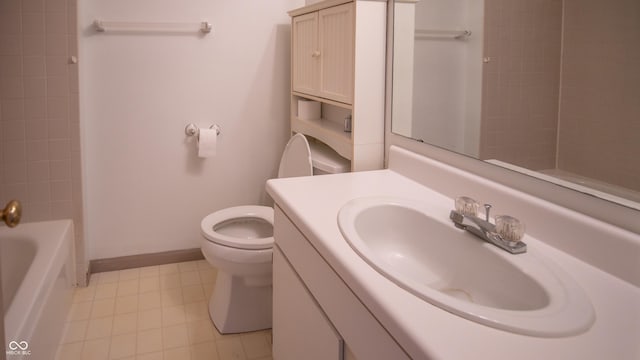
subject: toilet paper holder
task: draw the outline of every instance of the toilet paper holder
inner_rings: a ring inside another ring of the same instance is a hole
[[[200,128],[196,125],[192,123],[191,123],[187,125],[186,124],[185,131],[186,136],[192,137],[196,136],[196,139],[199,139]],[[220,135],[221,131],[219,125],[215,124],[214,124],[209,127],[209,129],[215,129],[216,131],[216,135]]]

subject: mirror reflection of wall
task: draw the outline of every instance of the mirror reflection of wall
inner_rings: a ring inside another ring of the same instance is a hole
[[[485,63],[483,77],[483,98],[480,149],[480,159],[496,159],[529,169],[538,170],[555,168],[560,80],[560,66],[562,23],[562,0],[519,0],[515,1],[485,0],[485,32],[484,45]]]
[[[455,30],[470,29],[472,33],[467,39],[421,38],[415,35],[412,64],[401,59],[409,58],[407,46],[394,50],[394,82],[392,122],[392,132],[496,163],[512,165],[571,181],[640,202],[640,91],[640,1],[560,0],[422,0],[413,2],[415,29]],[[412,90],[412,101],[396,102],[396,89],[409,86]],[[412,73],[396,81],[396,72],[405,65],[411,65]],[[400,36],[408,37],[408,31],[397,32],[397,24],[394,28],[394,47]],[[396,1],[395,10],[410,3]],[[405,110],[408,102],[412,111]],[[400,20],[396,11],[395,22]]]
[[[394,89],[393,128],[394,132],[455,151],[475,156],[479,155],[479,137],[482,63],[478,60],[482,58],[483,1],[473,0],[431,0],[411,1],[396,1],[395,9],[394,48],[394,85]],[[418,121],[427,115],[432,121]]]
[[[572,0],[565,3],[565,27],[563,57],[559,137],[558,169],[567,171],[635,190],[640,192],[640,102],[640,1],[622,1]]]

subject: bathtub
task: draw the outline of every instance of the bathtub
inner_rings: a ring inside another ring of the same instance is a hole
[[[44,222],[24,223],[15,228],[0,227],[0,265],[5,326],[5,345],[7,352],[7,359],[27,358],[31,360],[53,358],[64,329],[64,323],[72,303],[73,285],[75,281],[73,251],[73,225],[70,219]],[[30,355],[25,357],[25,351]]]

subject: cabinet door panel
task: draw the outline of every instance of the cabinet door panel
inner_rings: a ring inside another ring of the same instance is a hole
[[[320,96],[345,103],[352,103],[353,93],[354,35],[354,7],[352,3],[321,10],[319,14],[319,41],[321,45],[320,56]]]
[[[286,257],[288,265],[295,270],[297,280],[304,284],[305,291],[312,296],[314,301],[322,305],[322,311],[339,333],[345,344],[344,348],[349,349],[361,359],[381,359],[406,360],[410,359],[387,331],[339,276],[325,261],[305,236],[294,224],[277,204],[274,208],[274,238],[278,248]],[[279,360],[277,349],[279,323],[276,318],[278,311],[274,304],[274,321],[273,325],[274,347],[274,359]],[[278,303],[276,296],[278,285],[276,265],[274,264],[274,303],[289,311],[295,307],[288,308]],[[349,359],[354,359],[349,353]],[[274,249],[274,263],[276,255]]]
[[[273,358],[280,360],[339,360],[343,359],[343,342],[320,308],[278,248],[274,246],[273,257],[273,301]]]
[[[320,57],[318,43],[318,12],[307,14],[294,17],[292,21],[292,83],[293,91],[301,92],[318,96],[319,80],[319,62]]]

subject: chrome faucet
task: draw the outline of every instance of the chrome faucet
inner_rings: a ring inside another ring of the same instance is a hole
[[[515,235],[511,226],[506,226],[506,231],[497,229],[496,225],[490,222],[489,217],[489,213],[491,208],[491,204],[485,204],[485,218],[484,220],[474,215],[466,214],[464,210],[460,209],[450,211],[450,218],[456,227],[465,230],[486,241],[512,254],[518,254],[526,252],[526,244],[519,239],[519,236]],[[510,219],[515,219],[510,217]]]

